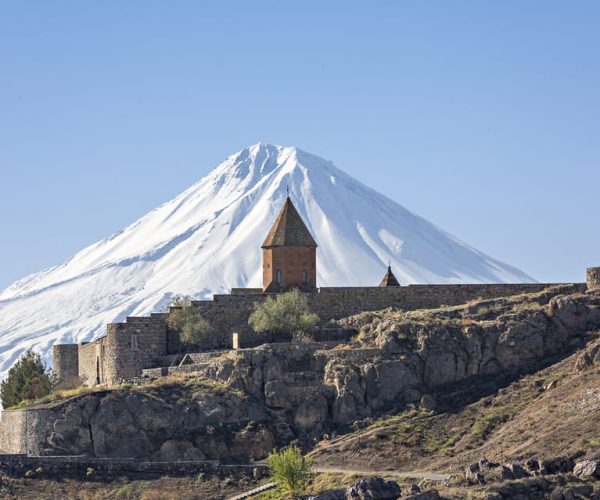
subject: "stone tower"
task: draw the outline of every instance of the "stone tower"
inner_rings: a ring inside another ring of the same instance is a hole
[[[600,291],[600,267],[592,267],[587,269],[586,276],[586,282],[588,291]]]
[[[277,292],[296,287],[304,291],[311,291],[316,289],[316,252],[317,244],[288,196],[281,210],[269,232],[262,246],[263,254],[263,290],[267,292]]]
[[[388,268],[387,271],[379,285],[379,287],[399,287],[400,285],[399,281],[397,279],[393,273],[391,269],[391,264]]]

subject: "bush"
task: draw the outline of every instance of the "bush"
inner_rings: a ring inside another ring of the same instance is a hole
[[[11,368],[6,379],[0,385],[0,399],[4,408],[15,406],[25,400],[32,400],[41,398],[50,394],[53,388],[53,381],[49,373],[46,372],[44,365],[39,354],[32,351],[27,351]]]
[[[314,467],[311,459],[303,456],[300,450],[297,446],[291,446],[279,451],[272,451],[269,455],[267,462],[270,470],[271,480],[276,483],[279,489],[286,494],[296,495],[302,493],[311,481],[314,474]]]
[[[279,333],[290,334],[294,336],[304,334],[312,334],[319,320],[318,316],[310,311],[306,297],[300,293],[297,289],[278,295],[274,300],[271,296],[264,302],[258,305],[250,316],[248,322],[254,331],[261,333]]]
[[[185,301],[179,297],[175,297],[172,305],[178,307],[170,313],[167,321],[169,328],[177,332],[181,343],[187,348],[199,346],[207,336],[210,331],[210,323],[202,317],[190,301]]]

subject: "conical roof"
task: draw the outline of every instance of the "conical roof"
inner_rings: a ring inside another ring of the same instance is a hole
[[[269,232],[262,246],[264,248],[279,246],[300,246],[317,247],[317,244],[288,196],[284,205]]]
[[[393,273],[391,269],[391,266],[388,266],[388,269],[379,286],[380,287],[399,287],[400,285],[399,281],[396,278]]]

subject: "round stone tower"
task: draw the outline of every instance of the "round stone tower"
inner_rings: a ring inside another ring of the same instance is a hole
[[[55,344],[53,347],[53,370],[58,382],[68,382],[78,379],[79,373],[78,344]]]
[[[586,282],[588,291],[600,291],[600,267],[592,267],[587,269],[586,276]]]

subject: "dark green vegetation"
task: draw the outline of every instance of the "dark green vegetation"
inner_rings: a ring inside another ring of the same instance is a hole
[[[0,398],[4,408],[9,408],[17,405],[23,401],[41,398],[47,395],[52,391],[53,383],[51,376],[46,370],[40,356],[32,351],[26,351],[9,371],[7,378],[0,385]]]
[[[249,318],[249,324],[255,332],[264,333],[281,333],[296,336],[304,334],[312,335],[319,320],[318,316],[310,311],[306,297],[300,293],[297,289],[279,295],[275,298],[270,297],[263,303],[257,306],[255,310]]]

